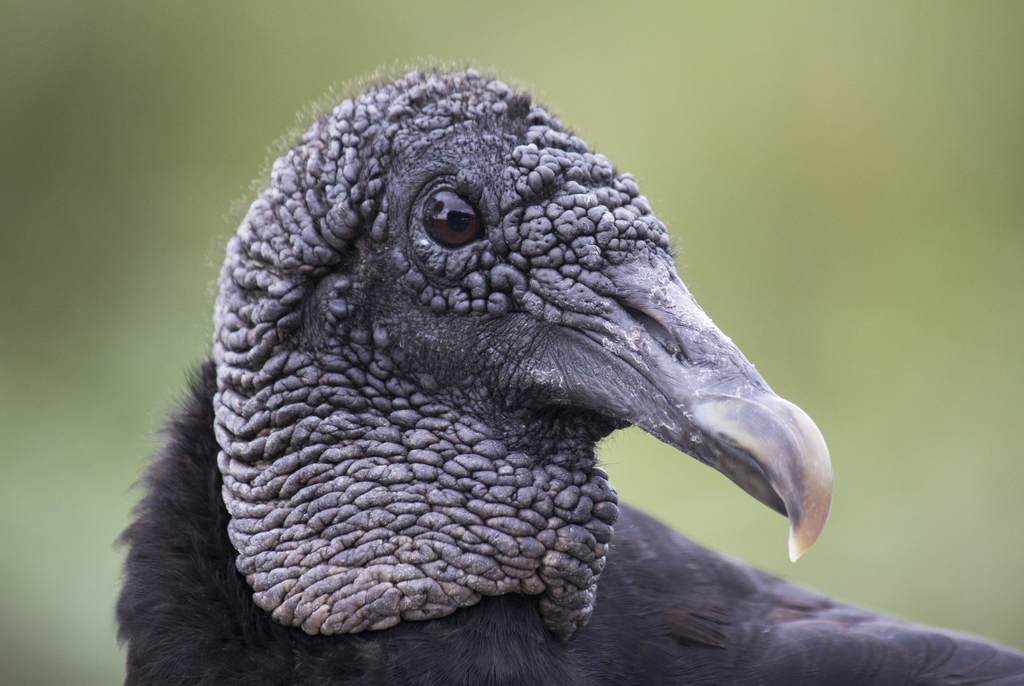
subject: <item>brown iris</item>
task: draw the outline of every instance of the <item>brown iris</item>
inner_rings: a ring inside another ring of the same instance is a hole
[[[430,237],[442,246],[453,248],[465,245],[482,236],[482,225],[476,209],[463,197],[452,191],[440,191],[430,197],[426,205],[425,228]]]

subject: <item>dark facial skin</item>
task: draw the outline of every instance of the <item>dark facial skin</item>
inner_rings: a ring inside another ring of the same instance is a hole
[[[465,72],[447,75],[413,74],[341,104],[274,165],[271,185],[254,203],[227,251],[215,316],[216,424],[231,539],[257,604],[279,622],[314,634],[355,633],[448,614],[487,595],[536,594],[546,627],[560,637],[569,636],[589,619],[617,513],[615,493],[596,464],[593,444],[611,430],[633,423],[716,468],[792,521],[790,555],[803,553],[823,527],[831,496],[831,468],[821,435],[802,411],[774,395],[736,348],[704,315],[675,273],[667,234],[629,174],[621,175],[545,111],[496,81]]]

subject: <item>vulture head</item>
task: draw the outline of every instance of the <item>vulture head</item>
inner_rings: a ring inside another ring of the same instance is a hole
[[[216,365],[215,426],[231,542],[256,604],[280,623],[313,634],[343,634],[388,628],[401,621],[443,617],[488,595],[537,594],[545,625],[564,638],[588,621],[617,515],[616,493],[597,464],[593,445],[611,431],[633,424],[721,472],[758,500],[790,518],[789,554],[794,560],[812,544],[824,526],[831,500],[832,470],[823,437],[803,410],[776,396],[732,342],[706,316],[676,274],[668,235],[630,174],[622,174],[528,97],[471,70],[455,74],[413,73],[341,103],[273,165],[270,185],[256,198],[228,247],[216,304],[213,355]]]

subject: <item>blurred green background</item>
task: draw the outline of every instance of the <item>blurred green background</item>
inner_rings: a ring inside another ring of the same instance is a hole
[[[140,493],[133,488],[168,410],[183,391],[187,370],[206,354],[219,252],[240,216],[237,206],[268,161],[268,146],[296,125],[295,114],[333,85],[428,56],[487,68],[532,89],[595,147],[635,176],[681,248],[681,273],[703,306],[780,394],[807,409],[829,441],[837,482],[831,520],[818,544],[795,566],[786,558],[786,523],[710,470],[632,429],[608,439],[602,453],[621,495],[707,545],[855,604],[1024,646],[1024,3],[613,3],[23,2],[0,1],[0,684],[112,684],[124,679],[113,615],[123,553],[114,543]]]

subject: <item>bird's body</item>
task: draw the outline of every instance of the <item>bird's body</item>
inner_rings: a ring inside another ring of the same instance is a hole
[[[706,462],[792,521],[791,556],[802,554],[823,527],[831,496],[831,468],[821,435],[802,411],[778,398],[697,306],[674,273],[666,234],[629,175],[621,176],[543,110],[499,82],[465,73],[410,75],[341,104],[275,165],[272,179],[233,238],[220,282],[213,359],[202,367],[145,482],[149,489],[125,538],[130,547],[118,616],[128,648],[128,684],[1024,684],[1024,655],[976,640],[931,631],[842,606],[703,549],[635,510],[621,507],[593,453],[596,440],[631,422]]]

